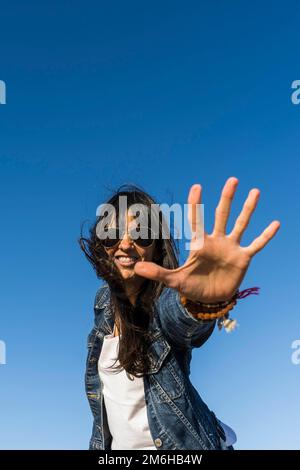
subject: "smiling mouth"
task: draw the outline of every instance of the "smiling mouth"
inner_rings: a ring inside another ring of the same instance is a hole
[[[120,266],[125,267],[133,266],[139,259],[138,257],[134,256],[115,256],[114,258],[115,260]]]

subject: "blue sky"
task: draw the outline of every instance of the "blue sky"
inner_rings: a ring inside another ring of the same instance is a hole
[[[231,334],[216,331],[202,349],[194,350],[191,369],[192,381],[212,410],[238,433],[238,449],[299,449],[299,403],[300,367],[291,362],[291,343],[300,337],[299,300],[299,157],[300,107],[291,103],[291,82],[300,78],[299,61],[299,1],[178,2],[173,0],[160,2],[49,1],[7,2],[1,6],[0,57],[0,77],[7,85],[7,105],[0,105],[0,160],[1,254],[0,339],[6,342],[8,364],[0,366],[0,449],[86,449],[91,431],[92,419],[85,396],[83,379],[86,355],[86,338],[92,326],[94,295],[100,283],[77,245],[81,222],[94,220],[96,208],[120,183],[133,182],[142,186],[161,202],[185,202],[191,183],[202,183],[206,230],[211,230],[221,188],[228,176],[237,176],[239,184],[230,219],[231,226],[251,188],[258,187],[261,191],[260,201],[241,245],[246,245],[274,219],[279,219],[282,225],[278,235],[252,262],[242,287],[261,286],[261,294],[241,300],[234,313],[239,323],[239,329]]]

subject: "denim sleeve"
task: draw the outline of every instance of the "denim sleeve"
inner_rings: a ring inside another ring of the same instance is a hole
[[[107,284],[102,284],[98,289],[95,296],[94,303],[94,326],[98,326],[98,325],[102,311],[103,308],[108,305],[109,301],[109,289]]]
[[[193,317],[181,304],[178,291],[172,288],[165,288],[158,300],[158,311],[163,331],[166,337],[177,347],[190,348],[199,347],[203,345],[211,335],[214,329],[217,320],[200,320]]]

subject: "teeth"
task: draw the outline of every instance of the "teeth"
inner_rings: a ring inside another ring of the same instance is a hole
[[[134,261],[135,261],[136,258],[132,257],[118,257],[119,260],[123,262]]]

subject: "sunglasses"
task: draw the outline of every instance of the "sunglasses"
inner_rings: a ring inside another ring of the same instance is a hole
[[[129,228],[127,232],[132,242],[136,245],[142,248],[146,248],[151,247],[157,237],[155,237],[155,232],[151,228],[147,227],[139,227],[138,230],[135,226],[135,228]],[[105,248],[112,248],[115,246],[123,239],[125,231],[121,231],[118,226],[115,228],[108,228],[105,232],[107,236],[101,240]]]

